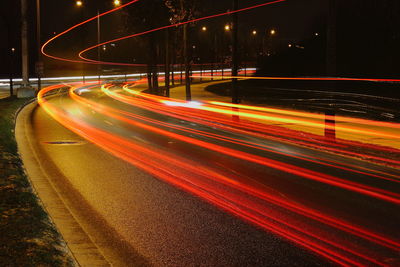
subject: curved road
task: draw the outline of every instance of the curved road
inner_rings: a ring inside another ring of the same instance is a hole
[[[119,87],[110,87],[108,97],[97,87],[88,86],[83,90],[73,93],[74,101],[66,91],[47,99],[53,115],[80,136],[61,125],[42,108],[35,109],[32,119],[36,139],[46,155],[59,170],[61,179],[83,199],[82,209],[102,220],[116,240],[123,240],[141,265],[172,266],[321,266],[340,264],[361,265],[399,265],[398,246],[400,239],[397,227],[400,222],[398,207],[400,200],[400,172],[397,168],[389,167],[326,151],[303,144],[314,141],[311,136],[306,136],[302,146],[291,138],[278,138],[279,134],[264,137],[260,131],[245,129],[247,121],[233,117],[235,127],[217,121],[223,118],[215,114],[215,122],[209,120],[203,111],[198,111],[199,119],[194,118],[188,107],[174,103],[176,110],[189,109],[189,113],[170,113],[152,102],[143,102],[146,98],[136,96],[140,101],[135,104],[117,100],[115,97],[131,101],[133,96]],[[126,265],[135,265],[133,257],[126,257]],[[326,144],[332,147],[341,144]],[[390,165],[397,163],[396,157]],[[396,155],[396,150],[389,152]]]

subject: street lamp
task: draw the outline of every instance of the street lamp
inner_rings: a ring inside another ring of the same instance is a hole
[[[97,40],[98,46],[101,42],[101,33],[100,14],[100,9],[98,4],[97,9]],[[112,4],[116,7],[121,5],[121,1],[119,0],[114,0]],[[97,60],[100,61],[101,57],[100,52],[101,48],[99,47],[97,47]],[[78,7],[82,7],[83,5],[83,1],[79,0],[76,1],[76,6]],[[100,84],[100,80],[101,64],[98,64],[98,76],[99,82]],[[104,52],[106,49],[104,46],[103,48]]]
[[[230,31],[231,28],[229,24],[225,25],[224,29],[226,30],[224,31]]]
[[[252,33],[252,35],[257,35],[257,31],[255,30],[253,30]]]
[[[270,31],[270,35],[275,35],[276,34],[276,30],[275,29],[271,29]]]
[[[207,31],[207,27],[205,26],[203,26],[202,29],[202,31]]]

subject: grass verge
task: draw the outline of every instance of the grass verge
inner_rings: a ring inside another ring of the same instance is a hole
[[[5,266],[73,266],[73,263],[64,248],[62,239],[36,196],[33,192],[30,184],[23,170],[22,163],[18,155],[14,132],[15,114],[18,109],[28,100],[25,99],[8,98],[4,99],[0,99],[0,232],[0,265]]]

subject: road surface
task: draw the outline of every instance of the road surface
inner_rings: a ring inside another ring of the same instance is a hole
[[[102,90],[96,85],[83,86],[68,91],[63,88],[54,90],[57,94],[41,100],[41,107],[35,110],[32,119],[36,139],[47,156],[60,172],[60,176],[86,203],[81,206],[102,219],[115,237],[129,244],[132,254],[139,255],[142,265],[169,266],[298,266],[358,265],[399,265],[399,233],[397,227],[400,222],[398,210],[400,199],[398,150],[371,145],[364,148],[351,148],[356,144],[319,139],[315,136],[281,128],[278,123],[264,125],[236,115],[237,109],[231,109],[234,115],[203,109],[206,105],[197,102],[187,103],[156,98],[118,86],[104,86]],[[128,256],[126,264],[133,264]]]

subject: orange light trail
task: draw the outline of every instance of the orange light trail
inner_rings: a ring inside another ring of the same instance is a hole
[[[247,118],[254,119],[279,122],[291,124],[291,123],[323,129],[327,128],[340,130],[346,132],[362,134],[366,134],[374,136],[390,138],[396,139],[400,139],[400,135],[396,134],[387,134],[387,133],[360,128],[335,126],[333,127],[328,125],[328,126],[324,123],[319,123],[311,121],[298,118],[280,116],[272,115],[267,115],[263,113],[254,112],[236,111],[229,109],[220,108],[208,105],[202,105],[196,108],[203,110],[229,115],[234,115]],[[143,97],[151,98],[165,104],[171,100],[165,100],[162,98],[155,97],[148,94],[140,93],[136,92]],[[278,113],[280,113],[298,116],[304,113],[293,112],[280,110],[280,112],[276,111]],[[239,108],[243,105],[236,105],[227,103],[223,104],[220,103],[216,105],[222,106],[235,107]],[[252,110],[265,111],[271,112],[271,109],[266,109],[254,107]],[[314,116],[309,112],[306,117],[313,118],[323,118],[318,115]],[[400,128],[400,124],[393,123],[389,126],[396,125],[396,128]],[[357,121],[350,118],[346,119],[346,121]],[[208,102],[213,104],[216,102]],[[377,124],[380,122],[376,122],[373,124]]]
[[[328,142],[324,137],[312,136],[319,142],[325,144],[324,147],[316,143],[305,142],[307,138],[292,135],[296,132],[286,130],[282,127],[278,128],[269,126],[265,124],[253,123],[254,122],[242,121],[240,124],[234,123],[230,117],[220,117],[215,115],[219,113],[208,112],[214,108],[208,109],[206,105],[197,106],[185,107],[185,101],[181,100],[172,100],[182,106],[175,106],[173,110],[167,106],[160,106],[155,103],[170,103],[171,99],[164,97],[151,95],[131,90],[124,86],[124,90],[137,96],[134,98],[115,93],[108,96],[115,97],[128,104],[141,105],[142,109],[148,107],[149,110],[156,110],[170,116],[181,117],[182,113],[186,115],[182,119],[192,118],[193,122],[197,118],[198,123],[205,123],[204,120],[209,121],[217,127],[225,127],[218,124],[221,123],[234,127],[228,130],[235,131],[240,127],[247,131],[246,134],[250,134],[256,136],[268,134],[273,130],[279,135],[278,139],[284,136],[290,139],[296,138],[304,141],[296,141],[301,145],[311,146],[316,148],[361,158],[368,158],[374,161],[392,164],[394,166],[400,166],[400,161],[394,160],[372,155],[361,154],[347,150],[341,149],[340,146],[344,147],[357,145],[372,149],[400,153],[397,149],[352,142],[343,140],[343,146],[336,142]],[[244,113],[225,109],[223,114],[227,115],[236,114],[240,116]],[[361,129],[356,129],[358,133],[366,134],[364,133],[381,134]],[[145,101],[141,101],[138,97],[154,101],[154,104]],[[317,127],[322,129],[326,126],[321,122]],[[301,125],[301,120],[291,119]],[[209,113],[202,113],[202,110]],[[296,142],[291,140],[290,142]],[[279,120],[280,118],[275,119]]]
[[[64,89],[66,85],[54,85],[39,91],[38,102],[45,111],[65,127],[114,155],[147,172],[157,178],[194,195],[244,220],[285,238],[318,254],[342,266],[388,266],[387,259],[397,257],[400,243],[397,237],[375,231],[302,203],[275,192],[270,187],[247,176],[230,172],[207,162],[197,161],[151,144],[125,138],[115,133],[94,126],[80,114],[74,114],[66,108],[53,105],[44,96],[55,90]],[[249,162],[313,181],[333,186],[349,192],[360,194],[396,205],[400,205],[400,194],[387,190],[386,184],[398,184],[400,179],[396,175],[323,158],[315,158],[296,152],[286,152],[268,145],[164,122],[97,103],[76,94],[75,90],[81,88],[90,88],[91,83],[86,84],[70,83],[69,97],[80,107],[92,109],[106,116],[156,135],[170,138],[245,162]],[[357,143],[343,140],[332,142],[320,137],[313,136],[315,142],[304,136],[293,136],[295,131],[251,121],[255,120],[270,121],[290,124],[294,123],[325,130],[326,125],[315,121],[329,118],[338,121],[368,126],[367,128],[335,126],[335,129],[356,134],[363,134],[400,140],[400,136],[367,129],[370,125],[389,128],[400,129],[400,124],[381,122],[337,116],[331,117],[319,114],[217,102],[189,102],[154,96],[128,89],[142,80],[127,84],[122,88],[135,97],[128,96],[112,91],[110,85],[103,86],[102,90],[106,95],[123,103],[164,115],[207,126],[268,140],[275,140],[326,151],[333,153],[371,159],[381,163],[389,163],[396,167],[400,166],[400,161],[388,159],[372,154],[365,154],[348,151]],[[141,66],[145,64],[134,64],[97,61],[82,56],[87,52],[97,47],[169,28],[279,3],[286,0],[273,1],[234,11],[217,14],[122,37],[89,47],[79,52],[79,60],[58,57],[45,52],[48,45],[55,40],[80,26],[139,1],[134,0],[75,25],[50,39],[41,48],[42,53],[49,58],[75,63],[99,64],[129,66]],[[221,145],[221,142],[254,150],[285,156],[312,164],[339,169],[348,173],[371,177],[371,181],[352,181],[277,160]],[[207,78],[279,80],[364,81],[380,82],[392,81],[399,82],[399,79],[318,78],[255,77],[231,76],[220,77],[221,72],[216,72],[211,76],[206,72],[201,75],[194,75],[193,78]],[[399,153],[396,149],[380,147],[368,144],[359,144],[366,148]],[[217,143],[195,139],[192,135],[204,137]],[[232,115],[251,120],[232,121]],[[375,184],[377,180],[380,185],[367,185],[362,182]]]
[[[343,266],[362,266],[369,265],[386,266],[386,258],[382,253],[387,253],[395,256],[398,250],[399,242],[388,237],[351,224],[294,202],[262,186],[252,187],[241,182],[241,178],[231,174],[227,176],[222,170],[217,170],[200,162],[193,162],[187,158],[172,153],[166,150],[162,150],[132,141],[92,126],[81,119],[71,116],[66,112],[49,103],[43,96],[50,91],[63,87],[63,84],[46,88],[38,94],[38,102],[52,117],[71,130],[120,158],[144,170],[160,179],[195,195],[243,219],[311,250]],[[110,116],[126,121],[128,117],[146,119],[102,105],[84,98],[73,93],[73,89],[70,89],[70,96],[79,103]],[[139,125],[136,120],[136,125],[148,127],[148,125]],[[147,130],[154,131],[153,127]],[[319,224],[325,225],[320,228]]]
[[[41,53],[47,57],[57,60],[69,62],[74,63],[83,63],[90,64],[90,62],[80,60],[76,60],[64,58],[59,57],[48,54],[45,50],[48,45],[55,40],[60,37],[77,28],[81,26],[99,18],[106,15],[121,9],[125,7],[135,3],[139,1],[140,0],[134,0],[119,6],[115,8],[100,14],[93,17],[75,25],[60,33],[51,38],[42,45],[41,49]],[[94,64],[98,64],[100,63],[96,63]]]
[[[179,135],[153,127],[152,126],[151,130],[171,137],[186,142],[207,148],[216,152],[228,155],[243,160],[255,163],[262,165],[309,179],[325,183],[342,188],[364,194],[378,198],[398,204],[400,204],[400,194],[398,194],[375,188],[370,187],[320,173],[318,173],[296,166],[290,165],[267,158],[265,158],[234,150],[194,139]],[[103,85],[103,90],[105,94],[115,99],[124,101],[124,97],[117,93],[112,92]],[[132,99],[128,102],[133,105]],[[143,103],[140,103],[140,107],[143,107]]]
[[[180,26],[187,24],[219,17],[229,15],[246,11],[266,6],[273,5],[279,3],[287,1],[285,0],[277,0],[260,4],[240,9],[212,15],[183,22],[164,26],[139,33],[137,33],[122,37],[111,40],[98,44],[94,45],[83,50],[78,54],[80,58],[86,61],[95,63],[100,64],[116,65],[129,66],[135,66],[135,64],[125,63],[102,62],[87,58],[82,55],[85,53],[96,48],[110,43],[114,43],[131,38],[137,37],[143,35],[158,31]]]
[[[51,38],[42,45],[41,49],[41,53],[47,57],[57,60],[75,63],[98,64],[108,65],[131,66],[144,66],[145,64],[118,63],[112,62],[98,61],[83,57],[83,54],[91,50],[104,45],[139,36],[162,30],[187,24],[195,22],[209,19],[233,14],[250,10],[258,8],[265,6],[276,4],[281,2],[285,2],[287,0],[277,0],[248,7],[236,10],[208,16],[187,21],[171,25],[167,25],[159,28],[118,38],[95,45],[85,49],[78,53],[78,57],[84,60],[77,60],[59,57],[48,54],[45,50],[48,45],[56,39],[81,26],[99,18],[124,8],[135,3],[140,0],[134,0],[127,3],[93,17],[75,25],[60,33]]]
[[[248,77],[238,76],[202,76],[202,78],[209,78],[222,79],[220,78],[229,79],[243,79],[272,80],[284,80],[305,81],[359,81],[380,82],[400,82],[400,79],[396,79],[364,78],[350,78],[328,77],[263,77],[255,76],[251,77],[247,76]],[[190,77],[199,78],[199,76],[197,75],[193,75]]]
[[[240,109],[253,110],[265,112],[269,112],[283,114],[288,115],[299,116],[308,118],[321,119],[323,120],[328,119],[334,120],[337,122],[347,122],[366,125],[371,125],[389,128],[400,128],[400,123],[394,123],[382,122],[370,120],[355,118],[339,116],[333,116],[304,112],[288,110],[283,109],[269,108],[254,106],[227,103],[223,102],[215,101],[209,101],[208,103],[215,105],[227,107],[235,107]]]

